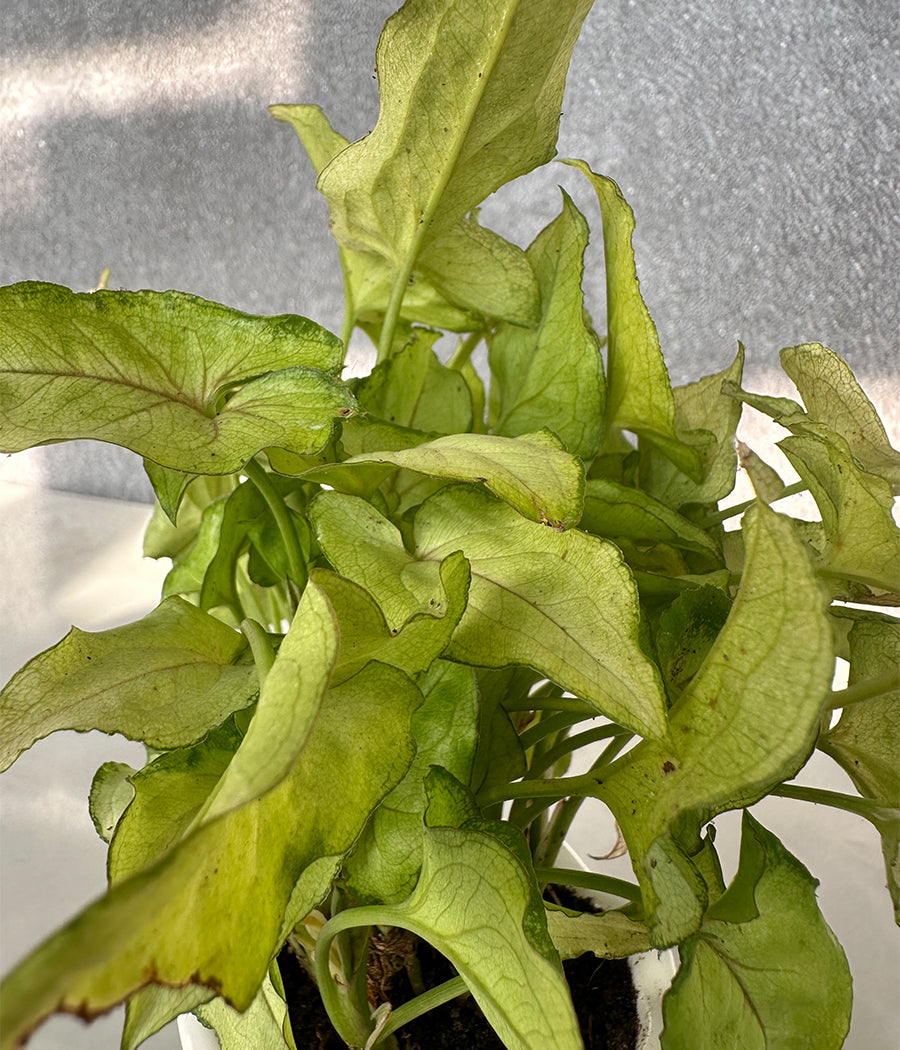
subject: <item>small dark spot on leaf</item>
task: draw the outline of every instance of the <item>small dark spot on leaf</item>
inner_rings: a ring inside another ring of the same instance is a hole
[[[658,864],[657,860],[653,859],[650,862],[650,867],[654,869],[656,868]]]
[[[712,709],[716,709],[718,704],[718,697],[712,697],[709,702],[709,707]]]
[[[667,775],[675,771],[676,767],[674,763],[670,760],[666,760],[663,764],[662,769],[663,774]]]

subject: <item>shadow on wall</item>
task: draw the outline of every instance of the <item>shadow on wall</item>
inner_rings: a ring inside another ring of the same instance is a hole
[[[754,362],[774,368],[779,347],[816,338],[836,348],[862,377],[891,377],[900,310],[893,284],[900,260],[894,115],[900,106],[900,46],[888,5],[848,6],[835,0],[802,0],[781,9],[761,0],[737,6],[690,0],[651,6],[597,0],[573,57],[560,140],[560,154],[580,156],[619,180],[637,215],[636,250],[642,285],[676,384],[726,366],[740,337]],[[367,133],[378,115],[372,56],[381,24],[401,0],[198,0],[190,4],[4,0],[0,21],[4,58],[0,143],[4,169],[0,202],[0,283],[41,278],[88,290],[110,266],[112,287],[180,288],[257,313],[300,312],[336,330],[341,317],[341,282],[312,170],[292,132],[269,121],[264,108],[272,101],[319,101],[337,128],[352,139]],[[151,493],[136,459],[118,450],[60,446],[35,451],[13,476],[83,492],[144,499]],[[593,197],[559,165],[518,182],[485,205],[483,220],[523,244],[560,208],[556,184],[565,184],[599,233]],[[604,279],[596,266],[585,281],[593,312],[602,317]]]

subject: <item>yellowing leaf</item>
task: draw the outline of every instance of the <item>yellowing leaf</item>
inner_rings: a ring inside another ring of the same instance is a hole
[[[275,446],[310,454],[327,443],[333,420],[353,413],[353,395],[331,374],[341,368],[342,348],[334,336],[301,316],[255,317],[182,293],[100,291],[81,295],[51,284],[24,283],[0,290],[0,449],[11,452],[50,442],[86,438],[120,444],[163,466],[194,474],[233,473],[264,447]]]
[[[103,632],[87,633],[75,628],[58,644],[33,659],[13,677],[0,695],[0,768],[5,768],[37,740],[59,729],[96,730],[120,734],[158,748],[180,747],[195,741],[234,711],[247,707],[258,689],[256,670],[246,659],[246,643],[241,635],[178,597],[172,597],[140,621]]]

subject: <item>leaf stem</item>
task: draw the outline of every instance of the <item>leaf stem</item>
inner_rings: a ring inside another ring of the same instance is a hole
[[[595,783],[588,775],[575,776],[547,779],[524,780],[513,783],[497,785],[487,789],[477,797],[479,805],[486,806],[507,800],[540,798],[559,800],[575,796],[586,796],[591,794],[591,786]]]
[[[552,867],[535,867],[535,874],[539,883],[543,885],[551,883],[560,885],[575,886],[611,894],[629,901],[640,902],[642,898],[640,887],[636,884],[604,874],[573,869]]]
[[[249,645],[257,672],[261,689],[275,660],[275,654],[271,642],[265,629],[254,619],[246,618],[240,623],[240,628]]]
[[[276,490],[268,473],[262,465],[252,458],[245,464],[243,471],[259,490],[271,512],[280,532],[287,556],[290,576],[301,592],[305,588],[308,577],[306,563],[296,531],[291,520],[291,513],[280,494]]]
[[[411,250],[408,254],[403,266],[397,273],[394,279],[388,304],[381,327],[377,352],[376,364],[380,364],[390,358],[394,334],[402,303],[412,272],[417,252]]]
[[[742,514],[758,501],[754,498],[721,510],[704,518],[698,525],[704,530],[714,525],[719,524],[732,517]],[[787,486],[778,497],[770,502],[774,503],[780,500],[807,490],[807,484],[801,480]]]
[[[446,367],[452,369],[459,370],[468,362],[474,350],[478,345],[481,340],[482,332],[477,331],[469,334],[465,338],[460,340],[452,355],[447,362]]]
[[[455,977],[417,996],[398,1007],[393,1012],[373,1045],[377,1046],[381,1045],[381,1040],[428,1011],[436,1008],[466,992],[467,988],[462,978]]]
[[[883,821],[897,818],[899,811],[874,800],[824,789],[786,784],[781,784],[769,793],[776,797],[790,798],[825,805],[861,816],[876,824]]]
[[[895,668],[880,675],[856,683],[841,690],[831,692],[828,703],[831,710],[838,709],[876,697],[900,688],[900,668]]]

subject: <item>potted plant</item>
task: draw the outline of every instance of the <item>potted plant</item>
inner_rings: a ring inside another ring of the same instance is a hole
[[[102,765],[91,788],[90,814],[109,847],[110,890],[14,968],[2,984],[2,1048],[15,1047],[56,1010],[91,1018],[126,1000],[126,1048],[188,1010],[217,1031],[222,1048],[316,1045],[308,1032],[292,1031],[285,1008],[286,969],[299,959],[344,1045],[407,1047],[408,1025],[468,993],[503,1046],[541,1050],[584,1045],[561,960],[677,947],[682,964],[664,1004],[663,1046],[840,1047],[850,1022],[850,976],[842,950],[816,907],[814,878],[745,808],[768,794],[851,809],[880,830],[891,896],[898,902],[898,622],[873,606],[899,603],[900,534],[890,514],[900,463],[871,404],[841,357],[815,342],[785,349],[780,359],[804,403],[742,389],[743,349],[726,370],[673,391],[634,269],[632,212],[613,181],[572,160],[600,204],[607,291],[606,332],[598,336],[581,294],[587,222],[571,198],[525,251],[478,223],[477,205],[503,184],[553,158],[568,59],[591,0],[411,0],[386,23],[376,55],[382,108],[373,133],[351,145],[315,106],[273,106],[272,115],[294,127],[318,172],[343,266],[347,310],[339,338],[301,316],[255,317],[180,292],[73,291],[32,281],[0,290],[0,448],[10,452],[75,437],[117,442],[141,454],[158,498],[145,553],[173,559],[158,608],[138,622],[92,635],[77,630],[27,664],[0,695],[2,767],[56,728],[98,729],[144,742],[146,766]],[[569,826],[584,799],[600,799],[616,817],[637,881],[582,872],[557,860]],[[722,510],[738,469],[733,435],[745,403],[790,431],[780,444],[801,480],[787,487],[769,465],[742,451],[757,499]],[[788,784],[817,747],[837,759],[859,790],[851,796]],[[721,811],[745,809],[739,871],[725,886],[708,822]],[[356,327],[373,337],[378,359],[369,376],[342,381],[344,351]],[[769,506],[801,488],[813,493],[822,520],[798,521]],[[551,886],[601,888],[625,903],[597,915]],[[835,656],[849,661],[849,686],[832,691]],[[488,387],[471,360],[480,344],[487,345]],[[444,364],[433,346],[451,332],[458,342]],[[588,772],[569,769],[591,747]]]

